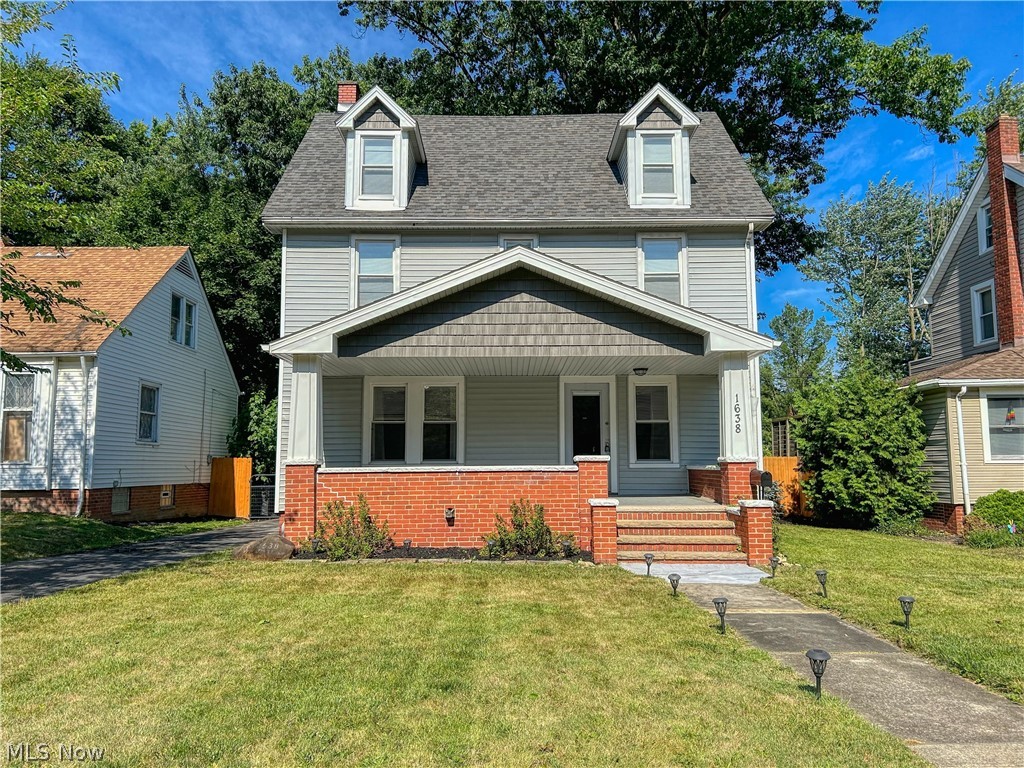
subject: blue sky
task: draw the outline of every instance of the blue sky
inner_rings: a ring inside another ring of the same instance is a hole
[[[261,59],[287,79],[303,55],[324,56],[338,44],[348,47],[353,59],[361,62],[377,51],[403,56],[415,48],[415,39],[391,31],[360,33],[352,18],[341,18],[334,2],[78,2],[51,18],[56,30],[36,34],[27,41],[45,55],[58,56],[61,34],[74,36],[83,68],[93,71],[113,71],[121,76],[121,90],[108,99],[116,116],[125,121],[149,119],[176,111],[180,86],[204,95],[215,71],[235,64],[241,68]],[[884,2],[871,38],[883,44],[914,28],[925,25],[933,51],[968,58],[973,64],[967,87],[976,95],[989,81],[999,81],[1022,67],[1024,49],[1024,1],[1008,2]],[[951,178],[958,158],[972,155],[973,142],[945,145],[913,126],[885,115],[854,120],[839,137],[828,144],[824,160],[829,178],[813,190],[809,203],[819,210],[841,195],[858,196],[868,184],[889,172],[900,180],[925,185],[933,178]],[[759,309],[771,319],[787,302],[821,311],[819,301],[825,294],[822,286],[805,281],[794,268],[785,268],[775,277],[762,279],[758,288]]]

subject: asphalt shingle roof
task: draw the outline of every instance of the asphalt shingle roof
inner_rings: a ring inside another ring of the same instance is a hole
[[[263,212],[264,221],[290,219],[345,220],[397,219],[428,222],[457,221],[620,220],[625,223],[670,217],[678,219],[772,217],[773,210],[715,113],[703,112],[691,142],[691,207],[685,210],[631,209],[616,170],[607,162],[607,152],[620,114],[536,116],[416,116],[428,160],[418,168],[410,202],[405,211],[346,211],[344,204],[345,162],[344,139],[335,126],[336,114],[317,114]]]
[[[55,285],[60,281],[80,281],[80,287],[64,289],[65,295],[83,300],[89,308],[103,313],[110,320],[121,323],[127,316],[188,250],[185,246],[131,248],[73,247],[65,249],[63,255],[56,255],[55,249],[36,246],[2,247],[0,255],[9,262],[21,277],[30,278],[42,285]],[[13,313],[9,323],[15,332],[4,330],[0,340],[5,350],[15,353],[50,352],[94,352],[115,329],[84,319],[82,310],[63,305],[56,308],[57,323],[31,322],[18,302],[4,301],[3,311]],[[21,255],[12,259],[15,252]]]
[[[1008,348],[999,351],[971,356],[943,366],[917,373],[900,381],[903,385],[937,379],[970,381],[974,380],[989,381],[1013,379],[1024,379],[1024,349]]]

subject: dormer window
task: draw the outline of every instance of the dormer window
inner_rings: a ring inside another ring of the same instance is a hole
[[[394,165],[396,135],[383,136],[373,134],[359,135],[360,149],[360,191],[359,195],[360,199],[393,200],[395,196],[395,172]]]
[[[642,195],[646,197],[658,197],[675,198],[676,194],[675,178],[676,178],[672,135],[661,133],[642,133],[640,137],[641,151],[641,173]]]

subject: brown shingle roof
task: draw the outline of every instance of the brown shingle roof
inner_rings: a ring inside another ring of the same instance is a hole
[[[901,385],[938,379],[951,380],[973,380],[988,381],[1012,379],[1024,379],[1024,348],[1009,348],[995,352],[971,356],[962,360],[915,374],[902,380]]]
[[[5,262],[16,252],[21,256],[10,261],[19,275],[45,285],[64,280],[81,281],[81,287],[66,289],[66,295],[83,300],[89,308],[102,312],[111,320],[122,322],[156,284],[189,250],[184,246],[132,248],[80,247],[66,248],[62,257],[54,249],[36,246],[4,247],[0,251]],[[61,307],[56,311],[58,323],[31,322],[19,303],[4,301],[3,312],[14,311],[10,323],[15,332],[3,331],[0,340],[5,350],[13,353],[95,351],[114,330],[104,325],[83,319],[81,311],[71,307]]]

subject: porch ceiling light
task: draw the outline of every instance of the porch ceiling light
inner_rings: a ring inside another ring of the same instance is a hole
[[[712,600],[713,604],[720,619],[720,632],[724,634],[726,628],[725,617],[728,603],[728,599],[724,597],[719,597]]]
[[[771,576],[774,580],[776,574],[776,570],[780,564],[780,560],[776,555],[770,558],[769,562],[771,569]]]
[[[828,598],[827,587],[827,570],[816,570],[815,574],[821,586],[822,590],[823,597],[827,599]]]
[[[910,630],[910,618],[914,603],[915,603],[915,598],[911,596],[900,596],[898,599],[904,614],[905,620],[904,624],[906,629]]]
[[[823,650],[817,649],[811,649],[806,652],[806,656],[810,662],[812,672],[816,680],[816,699],[820,700],[821,694],[821,680],[826,668],[827,664],[831,657],[829,653]]]
[[[648,372],[649,369],[646,367],[637,367],[633,369],[633,374],[639,377],[645,376]]]
[[[677,596],[677,589],[681,579],[680,575],[677,573],[671,573],[668,577],[673,592],[673,596]]]
[[[650,572],[651,566],[655,558],[654,553],[644,553],[644,559],[646,563],[647,567],[647,576],[650,576]]]

